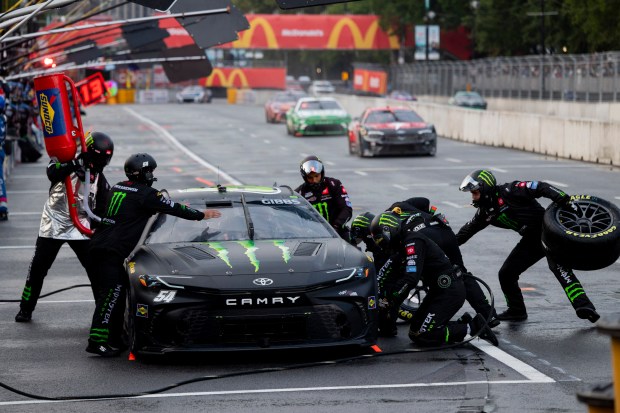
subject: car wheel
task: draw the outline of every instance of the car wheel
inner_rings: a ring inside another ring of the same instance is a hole
[[[350,138],[349,137],[348,142],[349,155],[351,155],[355,154],[355,150],[354,149],[353,144]]]
[[[293,135],[293,133],[288,122],[287,121],[286,127],[288,136],[289,135]]]
[[[620,209],[612,203],[598,197],[587,195],[574,195],[572,201],[577,210],[567,207],[561,207],[554,203],[547,208],[543,220],[542,243],[549,256],[559,263],[572,269],[583,270],[595,270],[607,267],[615,262],[620,256]]]
[[[427,153],[428,156],[435,156],[437,148],[436,144],[437,143],[433,144],[431,148]]]
[[[358,143],[358,155],[363,158],[366,157],[372,157],[373,155],[372,151],[362,138],[360,139]]]
[[[400,304],[398,315],[398,319],[405,322],[411,322],[411,320],[416,311],[418,310],[421,303],[427,292],[427,288],[421,285],[419,285],[412,289],[406,299]]]

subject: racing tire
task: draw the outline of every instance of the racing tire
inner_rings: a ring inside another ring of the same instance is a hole
[[[436,155],[437,148],[436,144],[433,144],[431,149],[427,152],[427,156],[432,157]]]
[[[358,145],[357,152],[359,157],[364,158],[373,156],[372,152],[363,139],[360,138]]]
[[[349,138],[348,142],[348,145],[349,155],[354,155],[355,153],[351,140]]]
[[[547,208],[543,220],[542,243],[548,255],[557,262],[572,269],[588,271],[604,268],[614,263],[620,256],[620,209],[612,203],[598,197],[587,195],[574,195],[571,200],[576,209],[562,207],[554,203]]]
[[[412,289],[405,300],[401,304],[399,308],[398,315],[398,319],[402,322],[408,323],[412,321],[413,316],[418,309],[428,289],[422,285],[419,285]]]

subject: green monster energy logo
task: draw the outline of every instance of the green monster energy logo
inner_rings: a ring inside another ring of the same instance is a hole
[[[86,138],[85,143],[87,147],[92,145],[94,143],[94,139],[91,133],[90,135],[90,132]]]
[[[567,296],[571,302],[571,303],[574,302],[575,298],[585,293],[580,283],[576,282],[565,288],[565,289]]]
[[[379,219],[379,225],[383,225],[391,227],[396,228],[400,225],[400,220],[396,217],[392,215],[388,214],[381,214],[380,218]]]
[[[274,246],[278,247],[282,252],[282,257],[285,262],[287,264],[291,257],[289,248],[284,245],[286,241],[280,240],[274,240],[273,242]]]
[[[32,287],[29,286],[25,286],[23,292],[22,297],[25,301],[29,301],[31,294]]]
[[[356,217],[352,223],[352,227],[368,228],[370,225],[371,221],[368,217],[360,215]]]
[[[109,216],[113,216],[117,214],[118,214],[119,210],[120,207],[127,194],[123,192],[114,192],[109,205],[108,208],[107,215]]]
[[[312,205],[314,206],[314,207],[319,213],[321,215],[328,221],[329,221],[329,215],[327,202],[320,202]]]
[[[490,186],[495,186],[496,182],[494,176],[489,171],[483,170],[479,173],[478,178],[480,179]]]
[[[228,255],[228,250],[219,243],[209,243],[208,245],[212,248],[217,252],[218,256],[222,261],[226,263],[228,267],[232,268],[232,266],[229,260]]]
[[[106,343],[108,340],[109,333],[109,329],[105,328],[103,329],[95,328],[91,328],[89,336],[90,340],[94,342],[101,342]]]
[[[246,250],[245,255],[250,259],[250,263],[254,266],[255,270],[255,272],[258,272],[259,268],[260,261],[257,258],[255,254],[256,250],[258,250],[258,247],[256,247],[253,241],[239,241],[238,244],[242,245]]]
[[[501,213],[497,218],[497,221],[502,224],[509,228],[509,229],[518,230],[519,226],[517,222],[507,217],[505,213]]]

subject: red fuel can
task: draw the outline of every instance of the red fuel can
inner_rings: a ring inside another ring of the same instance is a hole
[[[39,111],[42,123],[45,147],[49,156],[57,158],[61,162],[68,162],[75,158],[78,142],[82,144],[82,150],[85,150],[82,125],[78,102],[79,96],[72,80],[62,73],[36,77],[34,81],[35,90],[39,107]],[[73,115],[70,109],[73,103]]]

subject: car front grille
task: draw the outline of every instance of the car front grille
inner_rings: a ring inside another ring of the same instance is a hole
[[[188,347],[227,347],[231,346],[252,347],[267,347],[281,345],[291,345],[303,343],[334,342],[348,339],[361,333],[361,327],[366,324],[368,317],[365,310],[356,304],[348,303],[344,309],[334,304],[317,305],[295,308],[239,310],[213,310],[201,307],[185,308],[154,314],[149,334],[162,345]]]

